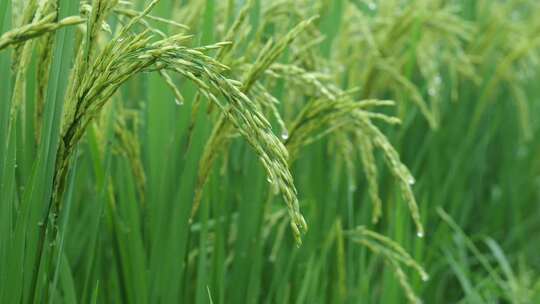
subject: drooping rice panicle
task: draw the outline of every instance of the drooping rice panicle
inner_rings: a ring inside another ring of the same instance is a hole
[[[225,109],[225,113],[220,117],[215,125],[200,162],[200,166],[192,212],[192,217],[197,210],[200,203],[203,188],[207,181],[210,170],[219,150],[222,149],[228,140],[228,134],[230,129],[230,125],[225,119],[229,114],[232,109]],[[246,73],[242,82],[242,87],[238,89],[243,94],[247,94],[260,76],[278,57],[300,32],[314,20],[310,19],[299,24],[286,35],[273,45],[269,42],[263,49],[253,65]],[[308,228],[305,221],[299,212],[298,202],[296,198],[296,190],[292,184],[292,177],[288,175],[275,174],[269,169],[277,164],[261,157],[263,165],[267,171],[270,182],[276,190],[281,191],[288,206],[291,219],[291,224],[297,243],[300,244],[300,233]],[[280,149],[286,154],[280,161],[287,163],[288,155],[287,151],[283,145],[279,142]],[[266,119],[262,115],[258,115],[256,119],[259,123],[270,126]],[[251,104],[254,110],[258,110],[255,104]],[[292,186],[291,192],[285,189]],[[281,180],[284,176],[286,181]]]

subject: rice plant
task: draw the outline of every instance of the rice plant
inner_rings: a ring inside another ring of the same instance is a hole
[[[540,5],[531,0],[479,1],[449,0],[299,0],[79,0],[4,0],[0,1],[0,275],[0,303],[530,303],[540,301],[539,242],[532,240],[539,229],[540,184],[538,78],[540,42]]]

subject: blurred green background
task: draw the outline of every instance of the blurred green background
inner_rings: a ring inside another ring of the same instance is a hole
[[[195,35],[185,45],[193,48],[230,39],[234,47],[219,61],[230,67],[226,77],[242,81],[269,43],[278,44],[300,21],[319,16],[294,37],[260,76],[249,98],[273,96],[279,103],[261,109],[294,158],[289,160],[302,212],[309,226],[300,246],[296,246],[283,198],[274,194],[259,159],[235,128],[225,126],[215,146],[210,140],[221,113],[186,77],[171,74],[171,80],[183,96],[183,103],[158,73],[138,73],[125,82],[89,125],[74,150],[57,222],[50,226],[47,207],[52,195],[64,100],[87,22],[54,31],[51,62],[41,61],[46,35],[0,50],[0,303],[402,303],[422,301],[426,303],[540,303],[540,176],[539,97],[540,3],[534,0],[372,0],[252,0],[160,0],[134,33],[150,27],[155,38],[182,33]],[[397,105],[372,112],[399,117],[401,125],[377,124],[415,177],[413,189],[426,235],[419,237],[401,188],[383,154],[376,151],[370,162],[378,168],[376,179],[383,212],[378,223],[372,223],[373,202],[361,143],[355,139],[356,126],[343,115],[325,125],[321,117],[320,131],[293,151],[291,140],[304,110],[326,93],[345,92],[354,100],[392,99]],[[95,45],[96,52],[104,47],[121,25],[144,9],[149,1],[120,1],[106,18]],[[396,242],[430,275],[426,281],[387,245],[374,248],[358,241],[358,225]],[[24,16],[33,1],[0,0],[0,34],[33,22]],[[102,1],[51,0],[57,4],[59,19],[80,14],[86,19]],[[190,218],[201,174],[209,164],[198,211]],[[46,84],[42,118],[37,118],[40,86]],[[201,162],[208,148],[216,148],[213,162]],[[247,14],[229,38],[225,35],[243,13]],[[39,236],[44,226],[49,227],[41,250]],[[188,31],[159,18],[187,25]],[[216,57],[219,51],[209,50],[206,55]]]

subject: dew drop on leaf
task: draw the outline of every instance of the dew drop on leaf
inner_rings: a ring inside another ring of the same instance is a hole
[[[281,138],[284,140],[287,140],[289,137],[289,133],[287,129],[284,129],[281,134]]]

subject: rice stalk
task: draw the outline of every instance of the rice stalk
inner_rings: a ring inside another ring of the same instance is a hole
[[[77,25],[82,23],[86,20],[78,16],[70,16],[56,22],[54,22],[56,15],[55,13],[51,13],[37,21],[37,22],[26,25],[19,28],[16,28],[4,33],[0,38],[0,51],[10,46],[19,44],[23,42],[57,30],[67,26]]]
[[[46,34],[39,38],[37,38],[36,47],[37,56],[36,69],[36,79],[35,110],[34,118],[35,132],[35,140],[38,145],[41,137],[41,132],[44,106],[48,84],[52,61],[54,38],[54,32]],[[56,0],[49,0],[43,6],[43,10],[44,14],[55,13],[58,11],[58,4]]]
[[[136,183],[140,202],[143,209],[146,207],[145,193],[146,183],[146,175],[141,158],[141,146],[138,137],[139,113],[133,110],[124,108],[124,107],[120,101],[118,105],[117,115],[114,130],[115,134],[119,141],[117,148],[118,152],[128,160]],[[133,130],[130,130],[129,125],[131,125]]]
[[[399,183],[402,196],[404,200],[408,205],[410,212],[416,226],[418,236],[422,237],[425,233],[420,218],[418,207],[411,188],[415,181],[413,176],[401,161],[398,153],[388,141],[386,137],[370,120],[378,120],[392,124],[399,123],[399,119],[379,113],[364,111],[364,107],[374,105],[389,105],[393,102],[376,100],[354,101],[345,94],[342,98],[337,98],[333,101],[324,99],[316,100],[304,107],[289,131],[289,136],[286,141],[286,145],[291,154],[291,159],[295,159],[299,150],[304,146],[309,144],[322,137],[337,131],[347,131],[357,138],[361,148],[360,155],[368,181],[368,186],[371,199],[374,205],[372,221],[377,222],[381,212],[381,203],[378,195],[377,176],[377,171],[373,161],[373,146],[380,148],[391,171]]]
[[[422,281],[426,281],[430,278],[425,270],[397,243],[385,236],[360,226],[353,230],[345,232],[347,233],[345,234],[355,242],[367,247],[374,253],[382,255],[395,274],[410,303],[421,303],[420,299],[415,294],[410,284],[409,279],[401,267],[401,264],[411,268],[421,277]]]

